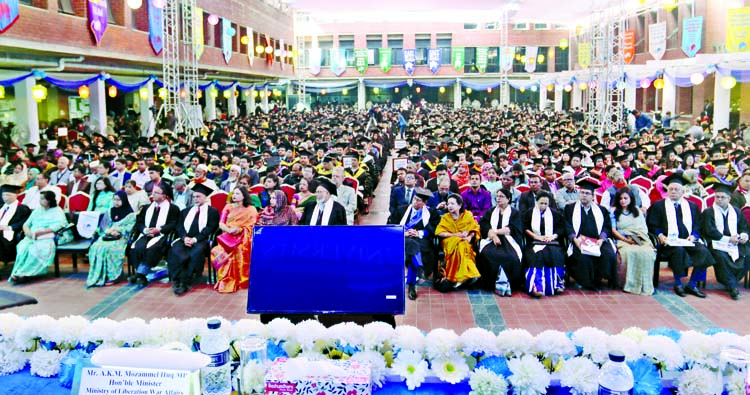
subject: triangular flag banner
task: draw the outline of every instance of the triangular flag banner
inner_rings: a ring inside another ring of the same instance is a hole
[[[107,0],[88,0],[88,7],[89,25],[90,29],[93,34],[96,44],[99,45],[103,36],[107,29],[108,25],[108,4]],[[0,10],[3,15],[0,15],[4,20],[6,11],[1,9]]]
[[[201,58],[204,51],[204,39],[203,14],[203,9],[199,7],[195,7],[193,14],[193,45],[196,57],[198,60]]]
[[[154,6],[154,1],[149,0],[148,3],[149,40],[151,48],[157,56],[162,52],[163,46],[163,35],[162,24],[163,14],[161,9]]]
[[[693,18],[687,18],[683,19],[682,43],[681,48],[688,57],[694,57],[700,51],[702,44],[703,16],[698,16]]]
[[[579,43],[578,48],[578,63],[581,67],[585,69],[589,67],[591,63],[591,43]]]
[[[416,49],[403,49],[403,57],[404,61],[403,65],[405,70],[407,74],[412,75],[415,70],[416,62]]]
[[[626,64],[630,64],[634,58],[635,54],[636,34],[636,30],[631,29],[624,32],[623,43],[623,59]]]
[[[0,17],[0,33],[4,32],[12,26],[19,18],[19,4],[18,0],[0,0],[0,10],[2,10],[2,17]]]
[[[265,53],[266,63],[270,66],[274,65],[273,64],[274,58],[273,52],[270,52],[270,54],[267,50]],[[268,34],[264,34],[265,40],[265,46],[266,48],[271,47],[271,40]]]
[[[476,50],[476,62],[475,60],[476,67],[480,73],[485,73],[488,61],[488,47],[477,47]]]
[[[286,53],[285,44],[283,39],[280,39],[280,43],[278,52],[279,62],[280,66],[282,70],[284,69]]]
[[[649,53],[653,56],[655,60],[660,60],[663,56],[666,50],[666,22],[660,22],[653,24],[649,25]]]
[[[464,62],[465,58],[464,49],[463,47],[453,47],[451,51],[451,64],[456,71],[463,71],[464,67]]]
[[[322,52],[320,48],[310,48],[309,51],[308,69],[312,75],[317,75],[320,73],[321,69]]]
[[[750,23],[747,22],[750,20],[750,7],[728,9],[726,47],[727,52],[746,52],[750,51]]]
[[[513,62],[515,54],[515,46],[506,46],[500,48],[500,65],[501,71],[511,71],[513,67]]]
[[[439,48],[430,48],[428,54],[428,66],[430,70],[433,74],[437,73],[441,65],[442,50]]]
[[[538,51],[538,47],[534,46],[528,46],[525,53],[526,59],[524,68],[526,72],[530,73],[534,72],[536,68]]]
[[[380,68],[383,73],[387,73],[391,68],[391,50],[388,48],[380,48],[379,53],[379,62]]]
[[[331,48],[330,51],[331,67],[331,71],[337,76],[339,76],[345,72],[346,68],[346,56],[345,49],[337,48]]]
[[[251,28],[247,28],[247,38],[248,36],[247,52],[249,64],[252,66],[254,62],[255,52],[255,47],[254,42],[253,31]]]
[[[228,65],[232,55],[232,43],[233,29],[231,25],[231,21],[226,18],[222,18],[222,53],[225,61]]]
[[[354,49],[355,63],[355,68],[360,74],[364,74],[368,68],[368,49]]]

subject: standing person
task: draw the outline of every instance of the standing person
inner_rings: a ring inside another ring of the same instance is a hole
[[[116,192],[112,199],[112,207],[108,213],[110,226],[103,233],[102,237],[93,243],[89,250],[89,255],[90,266],[86,283],[87,288],[115,284],[123,275],[123,265],[128,238],[134,226],[136,216],[129,202],[127,193],[121,190]]]
[[[643,113],[639,109],[635,109],[630,112],[635,118],[634,124],[634,128],[630,136],[631,139],[637,136],[642,132],[650,132],[653,130],[654,126],[653,122],[649,116]]]
[[[258,218],[258,213],[252,204],[250,191],[244,187],[236,187],[233,192],[231,203],[225,206],[220,217],[219,227],[223,233],[217,237],[217,245],[211,250],[211,264],[217,269],[217,282],[214,286],[215,290],[221,293],[231,293],[248,286],[250,265],[250,259],[252,248],[252,230]]]
[[[332,198],[337,192],[336,186],[328,178],[322,177],[318,179],[319,185],[316,190],[316,204],[307,206],[304,210],[302,217],[299,222],[300,225],[315,225],[320,226],[347,225],[346,212],[343,206]]]
[[[17,246],[20,241],[24,224],[31,214],[31,210],[26,206],[20,203],[17,199],[21,186],[10,184],[4,184],[0,189],[2,193],[2,205],[0,205],[0,256],[0,260],[6,264],[15,261],[17,250]]]
[[[536,203],[534,207],[522,214],[522,219],[525,233],[531,240],[526,245],[524,253],[525,263],[528,267],[525,273],[525,289],[532,297],[537,298],[547,295],[562,294],[565,290],[565,260],[561,242],[565,228],[565,222],[563,216],[556,210],[550,207],[551,195],[544,190],[536,196]]]
[[[202,273],[206,257],[210,255],[209,236],[219,228],[219,213],[217,209],[211,206],[208,197],[214,190],[200,182],[192,186],[194,206],[183,210],[176,228],[179,238],[172,244],[167,259],[168,269],[173,282],[173,290],[176,295],[181,295],[190,291],[193,284],[193,277]]]
[[[638,209],[633,192],[629,187],[624,187],[617,190],[612,201],[614,208],[611,214],[612,236],[616,241],[617,249],[623,264],[627,267],[624,291],[629,293],[650,295],[654,293],[653,282],[654,261],[656,257],[656,252],[649,238],[645,215]]]
[[[737,285],[747,273],[750,268],[750,249],[748,245],[748,225],[745,217],[739,209],[730,205],[729,203],[733,187],[718,183],[712,186],[715,192],[715,204],[702,212],[702,230],[709,250],[715,261],[714,271],[718,282],[725,286],[733,300],[738,300],[740,295]]]
[[[500,296],[512,296],[511,289],[513,284],[518,284],[521,278],[522,268],[521,264],[522,254],[520,246],[522,242],[522,225],[520,212],[509,205],[512,194],[508,189],[501,189],[497,192],[495,209],[486,212],[479,221],[481,236],[479,247],[480,254],[477,263],[477,267],[481,275],[483,288],[494,292]]]
[[[280,190],[276,190],[272,192],[268,206],[265,207],[260,214],[259,219],[259,225],[298,225],[298,218],[292,207],[288,205],[286,192]]]
[[[436,282],[435,286],[443,292],[458,287],[464,283],[472,283],[479,279],[481,275],[476,266],[476,254],[473,248],[476,238],[480,236],[481,231],[473,215],[463,208],[463,200],[460,195],[450,194],[447,203],[448,213],[442,216],[435,232],[437,236],[441,238],[441,246],[445,254],[445,262],[446,266],[441,280]]]

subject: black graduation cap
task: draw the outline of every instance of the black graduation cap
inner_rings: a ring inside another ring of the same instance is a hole
[[[213,190],[202,183],[195,183],[191,188],[193,192],[201,193],[202,194],[206,196],[210,196],[213,191]]]
[[[333,162],[334,158],[333,156],[327,155],[329,156],[325,156],[322,161],[325,162]]]
[[[684,178],[682,172],[674,172],[674,173],[668,176],[662,180],[663,185],[669,186],[672,183],[677,183],[681,185],[685,185],[687,182]]]
[[[714,192],[722,192],[731,195],[736,187],[732,184],[726,184],[719,182],[715,182],[717,183],[710,183],[703,186],[713,188]]]
[[[279,156],[272,156],[266,160],[266,166],[269,167],[276,167],[280,165],[281,159]]]
[[[599,182],[596,180],[590,177],[586,177],[578,181],[577,184],[580,188],[592,191],[593,192],[601,186]]]
[[[715,160],[711,161],[712,165],[716,167],[717,166],[724,166],[728,164],[730,160],[726,159],[717,159],[719,160]]]
[[[24,147],[31,148],[35,147],[38,145],[34,143],[28,143],[24,145]]]
[[[475,157],[479,157],[486,161],[490,158],[489,157],[485,152],[480,150],[481,151],[477,151],[474,155]]]
[[[623,152],[622,154],[617,156],[616,159],[617,162],[620,162],[625,161],[629,159],[629,153],[627,152]]]
[[[0,187],[0,191],[3,193],[12,193],[17,194],[20,192],[21,186],[10,184],[4,184]]]
[[[336,196],[337,194],[337,190],[335,184],[329,179],[325,177],[320,177],[316,179],[318,180],[319,186],[325,188],[332,196]]]

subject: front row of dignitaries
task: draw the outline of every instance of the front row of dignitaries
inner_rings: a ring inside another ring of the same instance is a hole
[[[31,211],[27,206],[20,203],[17,198],[21,188],[15,185],[7,184],[0,187],[2,194],[2,205],[0,205],[0,260],[6,264],[16,260],[17,246],[21,239],[23,231],[23,225],[31,215]]]

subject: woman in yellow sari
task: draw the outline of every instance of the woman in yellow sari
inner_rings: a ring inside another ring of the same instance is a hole
[[[252,235],[252,230],[258,218],[257,210],[251,205],[251,195],[245,187],[237,187],[232,194],[232,201],[222,211],[219,226],[223,233],[218,237],[216,245],[211,252],[211,262],[217,271],[217,282],[214,287],[219,293],[231,293],[248,286]]]
[[[450,194],[447,200],[448,213],[442,216],[437,228],[435,234],[442,239],[441,244],[445,254],[445,268],[441,269],[443,277],[435,287],[439,290],[445,291],[451,287],[456,288],[465,283],[473,283],[481,276],[476,266],[476,254],[473,247],[476,239],[480,234],[480,228],[472,214],[463,208],[463,200],[459,194]]]

